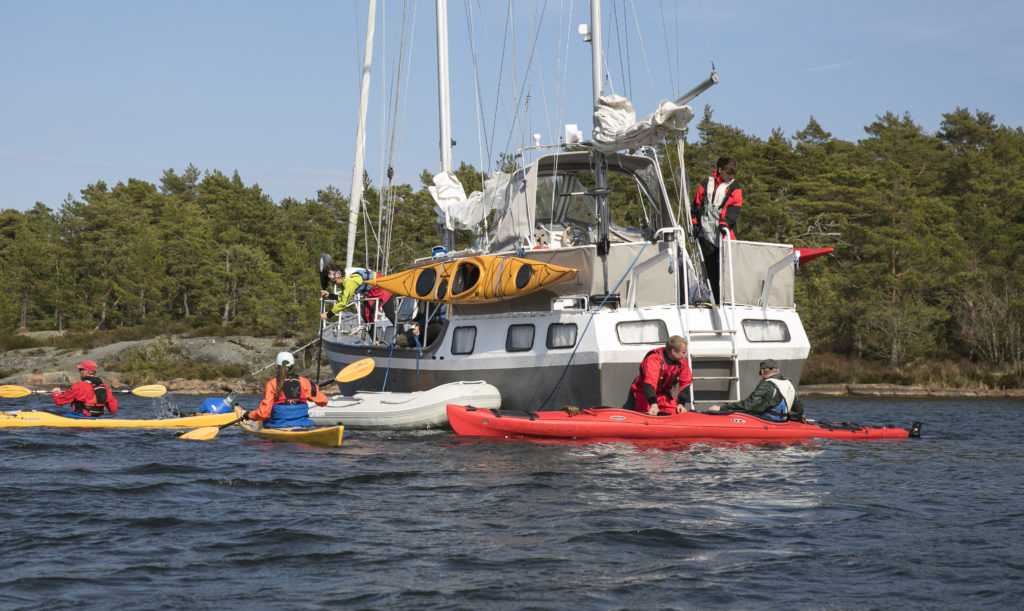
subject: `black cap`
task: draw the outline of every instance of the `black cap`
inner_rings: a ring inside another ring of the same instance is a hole
[[[761,361],[759,367],[760,370],[765,370],[778,369],[778,363],[773,359],[766,359],[768,360]]]

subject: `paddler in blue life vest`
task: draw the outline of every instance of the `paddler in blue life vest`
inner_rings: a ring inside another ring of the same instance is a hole
[[[692,382],[692,374],[686,358],[687,350],[687,340],[680,336],[671,336],[664,347],[650,350],[641,362],[639,374],[631,386],[624,409],[646,412],[651,415],[664,415],[686,412],[689,401],[689,388]],[[678,394],[675,398],[672,392],[677,383],[680,389]]]
[[[76,417],[95,417],[102,416],[105,410],[112,414],[117,413],[118,409],[118,403],[108,385],[95,375],[98,368],[97,364],[90,360],[85,360],[77,366],[79,374],[81,380],[62,393],[58,387],[52,388],[54,403],[59,406],[71,404],[69,415]]]
[[[737,412],[747,413],[764,419],[778,422],[795,421],[803,421],[803,406],[791,381],[784,378],[779,372],[779,366],[773,358],[760,362],[759,369],[762,379],[748,397],[742,401],[710,406],[707,411],[712,414],[725,414]]]
[[[295,359],[290,352],[280,352],[276,359],[278,369],[276,378],[269,380],[265,386],[263,398],[257,409],[241,413],[242,417],[249,420],[262,421],[267,428],[279,428],[315,426],[314,422],[309,418],[307,401],[311,401],[320,406],[326,405],[328,400],[316,384],[304,377],[297,375],[293,370]]]
[[[365,281],[378,277],[377,273],[367,269],[357,268],[346,276],[340,266],[333,265],[328,267],[328,279],[331,291],[321,290],[321,296],[325,298],[329,297],[333,294],[338,299],[329,312],[321,313],[321,320],[327,320],[330,315],[337,315],[348,306],[355,295],[365,295],[367,300],[363,309],[364,322],[371,323],[375,322],[377,307],[381,308],[387,319],[394,325],[396,324],[396,311],[392,293],[384,289],[366,284]]]

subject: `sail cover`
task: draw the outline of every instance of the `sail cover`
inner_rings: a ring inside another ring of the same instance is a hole
[[[693,117],[691,109],[687,106],[664,100],[659,105],[655,112],[637,122],[634,107],[627,98],[613,94],[600,97],[595,113],[597,124],[593,133],[594,146],[598,151],[607,152],[639,148],[643,146],[653,146],[671,132],[681,131]]]

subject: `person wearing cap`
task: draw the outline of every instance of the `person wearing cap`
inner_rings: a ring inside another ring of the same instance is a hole
[[[803,406],[791,381],[784,378],[779,372],[779,366],[773,358],[759,363],[759,369],[762,379],[746,399],[736,402],[711,406],[708,411],[712,413],[726,413],[741,412],[778,422],[784,422],[788,420],[803,421]]]
[[[331,293],[326,290],[321,290],[321,296],[327,298],[333,293],[337,300],[329,312],[321,313],[321,319],[325,320],[333,315],[337,315],[350,304],[354,296],[366,294],[366,304],[363,310],[363,317],[366,323],[371,323],[375,321],[378,307],[382,309],[385,315],[392,324],[396,325],[396,311],[392,293],[382,288],[365,284],[365,280],[376,279],[379,275],[375,272],[365,269],[357,268],[345,277],[340,266],[333,265],[328,267],[328,280],[331,285]]]
[[[112,414],[117,413],[118,409],[118,403],[111,390],[100,378],[95,375],[98,368],[97,364],[90,360],[85,360],[77,366],[81,381],[77,382],[66,391],[61,392],[60,388],[52,388],[54,403],[59,406],[70,405],[70,414],[79,417],[95,417],[102,416],[105,410]]]
[[[265,386],[263,398],[257,409],[241,413],[242,417],[249,420],[263,421],[265,428],[284,428],[316,425],[308,416],[308,400],[320,406],[326,405],[328,400],[316,384],[294,372],[295,357],[289,352],[279,352],[276,361],[278,369],[276,378],[269,380]]]
[[[692,374],[686,358],[688,344],[686,339],[676,335],[669,338],[664,347],[649,351],[640,364],[639,374],[630,387],[624,409],[645,412],[652,416],[680,413],[687,411],[686,405],[689,401],[689,388],[692,383]],[[676,397],[673,397],[673,390],[677,383],[680,389]]]

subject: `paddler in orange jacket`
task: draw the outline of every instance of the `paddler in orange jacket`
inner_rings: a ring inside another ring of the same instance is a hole
[[[52,389],[54,402],[58,406],[71,404],[71,412],[78,416],[95,417],[103,415],[105,408],[111,415],[118,412],[118,403],[111,390],[100,378],[95,376],[98,367],[96,363],[90,360],[85,360],[77,366],[81,380],[66,391],[62,392],[56,387]]]
[[[277,357],[278,372],[276,378],[267,382],[262,401],[257,409],[243,413],[241,417],[251,420],[262,421],[267,428],[279,428],[315,426],[315,422],[308,417],[308,400],[320,406],[326,405],[328,400],[316,384],[292,371],[295,361],[294,356],[288,352],[280,352]]]
[[[689,387],[692,382],[692,374],[686,360],[687,342],[682,336],[671,336],[663,348],[658,348],[650,351],[641,362],[639,374],[632,384],[624,408],[647,413],[651,415],[682,413],[687,409],[685,404],[689,402]],[[673,397],[672,390],[678,384],[680,389],[677,397]]]

